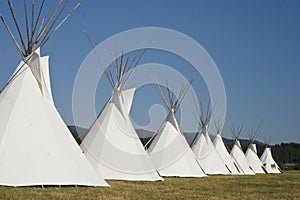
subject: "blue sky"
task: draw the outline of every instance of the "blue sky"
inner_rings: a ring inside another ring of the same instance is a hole
[[[300,36],[300,1],[280,1],[273,1],[106,1],[85,1],[77,11],[51,39],[42,50],[42,54],[50,54],[50,62],[53,94],[56,106],[67,124],[73,124],[72,109],[72,89],[76,74],[84,59],[91,50],[83,31],[87,30],[96,45],[111,36],[120,32],[139,27],[162,27],[172,29],[184,33],[202,45],[214,60],[222,76],[225,86],[227,98],[227,116],[223,135],[230,138],[230,128],[232,124],[241,124],[248,128],[256,127],[262,119],[263,121],[262,133],[257,138],[262,141],[264,137],[272,136],[272,143],[295,141],[300,142],[300,135],[298,125],[300,121],[300,96],[299,92],[300,80]],[[1,24],[0,35],[0,58],[1,62],[0,75],[0,87],[4,85],[20,60],[20,56]],[[137,90],[131,116],[136,123],[143,125],[149,123],[148,109],[151,104],[162,103],[156,93],[153,87],[149,86]],[[150,50],[145,55],[143,62],[154,62],[167,64],[174,67],[187,77],[193,73],[193,69],[184,61],[170,54]],[[97,101],[96,108],[98,112],[112,92],[104,78],[99,84],[96,97]],[[201,76],[196,76],[193,87],[200,91],[197,95],[202,101],[207,102],[208,93]],[[0,2],[0,11],[6,18],[10,17],[5,0]],[[248,138],[248,131],[244,131],[242,138]],[[70,1],[69,10],[74,5],[75,1]],[[48,7],[53,7],[52,2],[47,2]],[[159,115],[163,112],[158,108]],[[16,10],[22,10],[15,5]],[[182,65],[188,66],[182,69]]]

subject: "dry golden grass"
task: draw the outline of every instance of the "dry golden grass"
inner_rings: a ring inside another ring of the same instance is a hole
[[[289,171],[282,174],[274,175],[236,176],[211,176],[203,178],[167,178],[162,182],[138,182],[116,181],[108,181],[111,186],[110,188],[94,187],[47,187],[43,188],[39,187],[0,187],[0,199],[45,199],[49,200],[54,199],[108,199],[116,200],[127,199],[137,199],[141,200],[146,199],[300,199],[300,171]]]

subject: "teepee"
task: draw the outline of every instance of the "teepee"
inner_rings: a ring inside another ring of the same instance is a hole
[[[177,99],[170,89],[167,81],[167,94],[165,94],[157,82],[156,86],[159,93],[165,105],[169,112],[166,119],[158,130],[152,138],[153,139],[148,149],[149,155],[160,175],[165,176],[190,177],[201,177],[206,176],[199,165],[195,156],[188,144],[185,137],[180,130],[179,126],[176,119],[175,114],[186,95],[188,91],[192,78],[187,85],[181,88],[178,94]]]
[[[250,129],[249,136],[249,145],[247,150],[245,154],[245,156],[247,160],[249,165],[256,174],[263,174],[265,173],[263,169],[262,163],[257,155],[257,151],[256,144],[254,144],[254,141],[258,134],[259,134],[261,125],[261,123],[255,131],[254,132],[254,128]]]
[[[265,142],[266,147],[260,158],[260,162],[261,161],[264,168],[267,173],[273,173],[278,174],[276,173],[281,173],[280,169],[276,162],[275,161],[272,156],[271,149],[269,146],[270,142],[270,138],[268,141],[266,139]]]
[[[213,143],[218,154],[223,161],[230,172],[234,175],[243,174],[237,163],[234,159],[229,153],[223,141],[221,133],[222,133],[222,130],[223,124],[215,122],[215,126],[217,131],[216,137],[214,139]]]
[[[230,154],[235,160],[244,174],[249,175],[254,175],[254,173],[250,167],[248,162],[242,149],[241,145],[239,141],[239,138],[241,134],[243,128],[242,126],[238,126],[237,129],[233,126],[231,131],[235,142],[232,149]]]
[[[14,14],[13,6],[10,0],[8,0],[9,7],[15,23],[21,43],[21,46],[2,15],[0,17],[14,42],[22,57],[22,60],[9,80],[0,93],[0,161],[0,185],[11,186],[56,185],[75,185],[98,186],[108,186],[104,179],[93,169],[79,147],[66,126],[55,107],[52,97],[48,64],[48,56],[40,56],[40,49],[51,36],[71,14],[79,5],[79,3],[55,29],[53,27],[56,23],[57,19],[63,11],[67,1],[62,5],[62,1],[58,4],[45,24],[40,23],[41,28],[36,32],[44,4],[43,0],[36,19],[34,15],[35,4],[32,0],[31,30],[28,20],[26,1],[24,1],[25,13],[27,42],[25,44],[23,35],[21,34],[18,22]]]
[[[212,113],[210,109],[210,105],[209,103],[206,111],[204,111],[202,106],[200,104],[200,109],[197,105],[195,106],[197,111],[198,119],[197,119],[199,124],[201,128],[201,131],[195,139],[192,145],[193,152],[194,152],[198,160],[200,165],[205,173],[208,174],[222,174],[226,175],[231,174],[229,170],[226,166],[225,164],[216,150],[214,146],[208,133],[208,126],[211,116]]]
[[[134,69],[138,64],[144,52],[137,56],[130,61],[128,57],[125,60],[123,52],[119,58],[114,58],[114,72],[112,72],[104,68],[99,60],[100,65],[101,65],[108,80],[113,90],[113,94],[104,107],[95,121],[92,125],[86,136],[80,145],[84,153],[94,168],[107,179],[141,181],[150,181],[163,180],[158,174],[140,140],[134,128],[129,115],[134,95],[135,88],[125,90],[124,87],[134,71]],[[90,44],[94,47],[90,39],[87,34]],[[94,49],[97,57],[99,57],[95,49]],[[112,74],[115,73],[115,78]]]

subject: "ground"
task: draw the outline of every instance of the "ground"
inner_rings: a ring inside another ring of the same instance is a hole
[[[43,187],[0,187],[0,199],[45,199],[49,200],[54,199],[113,199],[137,199],[141,200],[146,199],[257,199],[300,199],[300,171],[286,171],[281,174],[251,175],[253,176],[210,176],[202,178],[166,178],[161,182],[138,182],[116,181],[108,181],[111,186],[110,188],[96,187]]]

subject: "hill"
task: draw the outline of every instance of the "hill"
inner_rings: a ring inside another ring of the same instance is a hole
[[[272,152],[273,157],[282,169],[300,169],[300,144],[296,143],[282,143],[280,144],[270,145]],[[79,145],[86,135],[88,131],[88,129],[80,127],[72,126],[68,126],[73,136]],[[149,140],[154,133],[155,132],[151,131],[140,129],[136,130],[140,138],[140,139],[144,146]],[[258,156],[261,156],[266,146],[261,142],[256,140],[254,142],[257,146]],[[196,133],[183,133],[188,143],[191,144],[196,137]],[[232,147],[234,143],[234,139],[222,138],[229,152]],[[241,139],[240,142],[242,147],[245,153],[249,143],[249,140]],[[211,136],[212,140],[214,139],[214,136]]]

